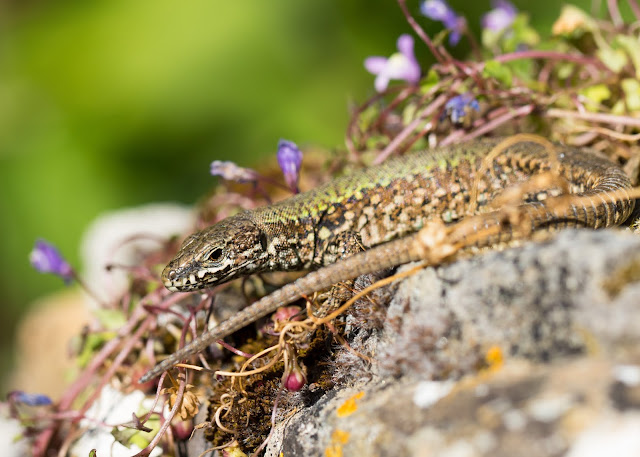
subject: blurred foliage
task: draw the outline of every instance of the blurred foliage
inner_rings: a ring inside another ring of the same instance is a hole
[[[34,298],[63,286],[57,278],[40,275],[31,269],[26,259],[35,239],[41,236],[55,243],[72,263],[78,266],[77,246],[87,224],[103,211],[159,201],[193,202],[210,187],[209,164],[213,159],[231,159],[246,167],[274,153],[279,137],[329,148],[342,145],[350,100],[362,101],[373,93],[373,78],[361,66],[368,55],[388,55],[394,52],[398,35],[411,32],[394,0],[283,0],[235,2],[144,0],[136,1],[33,1],[0,3],[0,209],[3,221],[0,225],[0,305],[2,360],[6,361],[18,316]],[[552,0],[513,2],[531,15],[531,23],[545,37],[561,6]],[[477,32],[481,14],[489,9],[489,0],[471,4],[460,0],[449,3],[467,18]],[[416,48],[423,70],[432,61],[424,45]],[[422,25],[431,35],[441,31],[441,25],[423,18]],[[455,50],[460,56],[468,53],[464,40]],[[588,10],[588,0],[572,2]],[[417,13],[418,2],[408,2]]]

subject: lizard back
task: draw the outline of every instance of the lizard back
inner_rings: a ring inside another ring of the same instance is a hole
[[[275,204],[240,213],[187,238],[179,252],[162,274],[165,286],[172,290],[185,291],[208,287],[256,272],[313,269],[330,264],[352,252],[345,252],[340,246],[346,239],[366,249],[419,230],[429,219],[440,218],[446,223],[452,223],[467,215],[473,187],[477,185],[476,211],[483,211],[498,192],[537,173],[551,169],[553,162],[548,151],[538,143],[524,141],[508,147],[491,162],[476,182],[476,175],[488,153],[499,143],[497,139],[416,152],[392,159],[379,166],[365,168]],[[620,168],[598,154],[586,150],[557,146],[559,173],[568,181],[571,193],[585,193],[592,189],[627,187],[631,184]],[[631,211],[606,211],[617,219],[606,224],[619,224]],[[585,211],[584,218],[575,217],[571,225],[594,225],[583,219],[596,217]],[[531,198],[544,198],[544,192]]]
[[[295,250],[300,256],[299,262],[292,268],[285,269],[311,268],[332,263],[335,259],[324,259],[328,247],[341,233],[350,232],[360,235],[364,247],[371,247],[416,231],[432,218],[440,218],[446,223],[452,223],[467,215],[470,199],[470,191],[481,163],[499,141],[489,140],[431,150],[420,151],[394,158],[376,167],[370,167],[336,179],[308,192],[300,194],[271,206],[256,209],[249,216],[268,233],[274,243],[281,250]],[[498,192],[539,172],[552,169],[549,153],[537,143],[521,142],[507,149],[496,158],[478,184],[477,208],[481,212]],[[572,148],[559,147],[560,174],[570,182],[572,193],[583,192],[596,186],[602,176],[615,177],[617,186],[628,182],[627,177],[609,160],[594,153]]]

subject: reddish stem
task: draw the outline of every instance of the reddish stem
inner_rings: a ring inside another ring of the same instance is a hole
[[[618,8],[618,0],[607,0],[607,4],[610,16],[615,27],[620,27],[624,23],[622,17]]]
[[[640,20],[640,7],[637,2],[636,0],[627,0],[627,2],[636,17],[637,20]]]
[[[81,414],[85,413],[100,394],[103,386],[110,380],[134,347],[139,342],[142,335],[146,332],[153,322],[156,316],[148,316],[142,323],[133,335],[127,340],[109,368],[102,377],[99,383],[92,394],[80,410]]]
[[[132,333],[134,328],[147,314],[143,307],[139,306],[134,311],[126,324],[119,330],[117,335],[111,340],[107,342],[93,358],[85,369],[63,395],[57,406],[57,412],[62,413],[69,410],[78,395],[84,391],[95,375],[95,371],[103,365],[105,361],[120,344],[123,338]],[[40,457],[44,456],[50,441],[56,430],[57,424],[53,424],[44,430],[36,437],[33,448],[33,453],[34,457]],[[178,293],[171,296],[160,306],[168,307],[182,300],[185,294]]]
[[[248,359],[254,356],[254,354],[247,353],[236,348],[230,345],[222,340],[219,340],[216,342],[231,352],[235,354]]]
[[[438,52],[435,46],[432,41],[426,33],[415,20],[410,13],[406,5],[406,0],[398,0],[398,3],[407,21],[416,33],[423,41],[427,45],[431,52],[437,60],[441,63],[445,63],[445,61],[442,57]]]

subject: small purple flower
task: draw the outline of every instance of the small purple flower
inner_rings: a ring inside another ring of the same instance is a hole
[[[34,247],[29,256],[31,265],[38,271],[42,273],[53,273],[68,282],[75,276],[72,268],[53,245],[43,240],[37,240]]]
[[[211,163],[210,172],[212,176],[219,176],[226,180],[239,182],[240,183],[252,182],[256,180],[258,176],[257,172],[247,168],[241,167],[230,161],[222,161],[216,160]]]
[[[493,9],[483,16],[482,21],[482,27],[498,33],[511,26],[517,15],[517,9],[507,0],[493,0],[492,3]]]
[[[26,393],[22,391],[13,391],[8,394],[9,399],[16,403],[23,404],[30,406],[46,406],[52,404],[52,400],[47,396],[43,394],[36,394]]]
[[[451,120],[455,124],[460,124],[469,113],[470,109],[477,111],[479,111],[479,103],[469,92],[464,94],[458,95],[450,99],[445,105],[445,113]]]
[[[453,9],[449,6],[445,0],[427,0],[420,5],[420,10],[423,15],[433,20],[442,22],[445,27],[450,31],[449,42],[454,47],[459,41],[466,28],[466,21],[464,17],[457,15]]]
[[[294,194],[299,192],[298,188],[299,174],[301,166],[303,154],[295,143],[281,138],[278,143],[277,152],[277,159],[280,167],[284,175],[285,181]]]
[[[377,76],[374,84],[377,91],[382,92],[386,89],[390,80],[404,80],[411,84],[416,84],[420,79],[421,70],[414,53],[414,40],[410,35],[404,34],[397,39],[397,48],[399,52],[392,55],[388,58],[377,56],[373,56],[365,59],[364,66],[371,73]]]

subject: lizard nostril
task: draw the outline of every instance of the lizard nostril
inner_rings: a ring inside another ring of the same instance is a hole
[[[172,281],[176,279],[177,275],[176,271],[174,270],[172,270],[168,272],[167,278]]]

